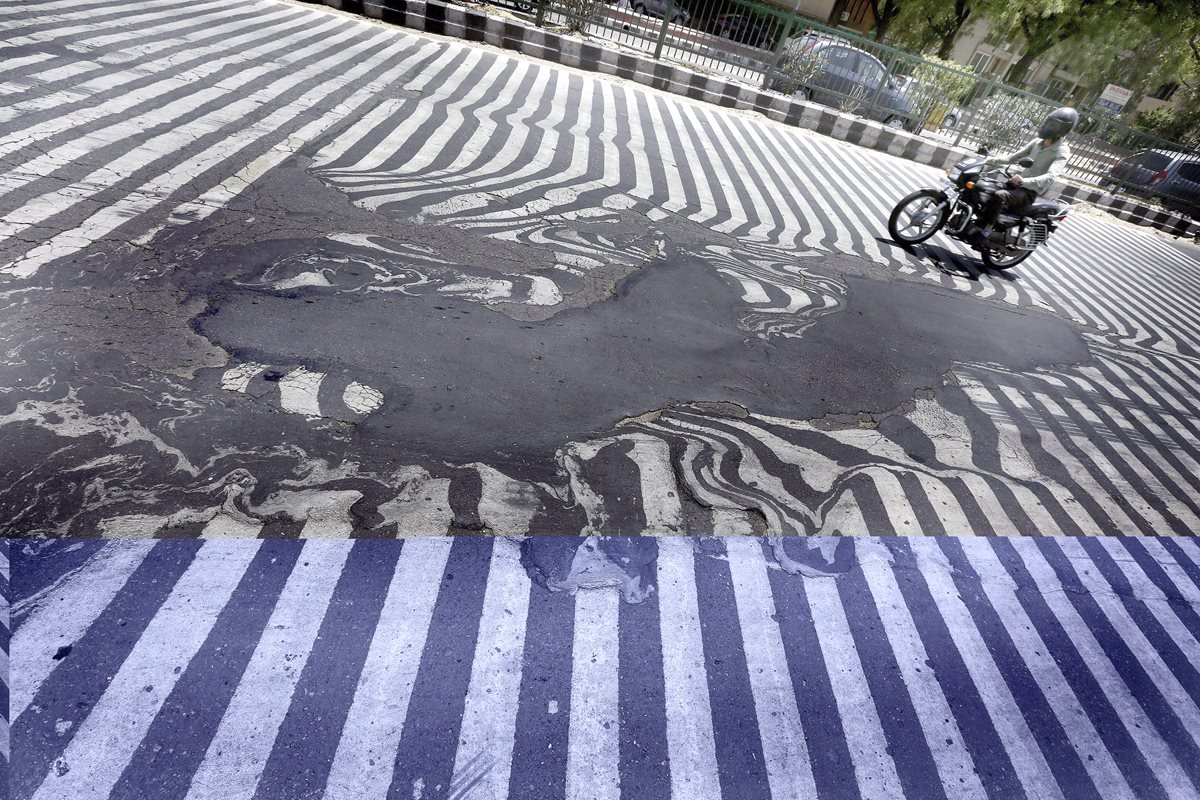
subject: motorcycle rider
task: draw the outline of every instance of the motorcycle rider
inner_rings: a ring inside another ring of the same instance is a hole
[[[1039,194],[1045,192],[1066,167],[1070,152],[1064,137],[1072,131],[1078,122],[1078,112],[1073,108],[1065,106],[1052,111],[1043,121],[1039,130],[1039,139],[1032,140],[1024,147],[1010,154],[988,158],[986,164],[994,166],[1017,163],[1021,158],[1030,157],[1034,163],[1021,173],[1011,176],[1004,188],[992,194],[980,210],[979,219],[981,226],[968,241],[971,245],[979,245],[987,241],[1002,210],[1023,208],[1031,204]]]

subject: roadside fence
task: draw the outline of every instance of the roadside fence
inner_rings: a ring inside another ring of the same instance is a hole
[[[666,60],[691,66],[817,103],[954,146],[1002,152],[1018,148],[1035,137],[1041,119],[1063,103],[1009,86],[992,76],[955,68],[847,30],[825,26],[804,15],[802,1],[791,11],[749,0],[534,0],[537,25],[564,28]],[[1079,182],[1157,202],[1172,210],[1200,218],[1200,151],[1154,136],[1087,109],[1080,109],[1080,125],[1072,136],[1068,177]]]

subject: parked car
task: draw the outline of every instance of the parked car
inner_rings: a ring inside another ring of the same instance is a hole
[[[748,13],[721,14],[710,19],[705,27],[705,31],[716,36],[754,47],[770,50],[774,48],[775,42],[770,23],[764,19]]]
[[[772,81],[771,88],[797,97],[866,116],[889,125],[916,132],[924,122],[925,114],[906,93],[898,81],[890,77],[881,61],[866,51],[851,46],[847,40],[832,36],[808,34],[788,43],[779,63],[779,76]]]
[[[659,18],[667,17],[669,3],[668,0],[638,0],[632,4],[633,11]],[[671,22],[685,24],[691,23],[692,15],[684,8],[676,2],[671,10]]]
[[[1110,171],[1110,184],[1127,192],[1158,201],[1167,207],[1194,216],[1200,216],[1200,154],[1186,154],[1181,152],[1162,149],[1150,149],[1137,152],[1116,164]]]

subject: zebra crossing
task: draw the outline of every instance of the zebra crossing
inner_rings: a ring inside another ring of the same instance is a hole
[[[13,798],[254,798],[515,797],[1192,798],[1200,791],[1200,552],[1189,538],[865,538],[840,542],[852,552],[824,560],[817,540],[789,540],[790,556],[806,561],[800,570],[759,537],[630,539],[608,537],[536,539],[458,537],[371,541],[108,542],[73,555],[52,544],[15,551],[12,657]],[[642,588],[638,603],[622,599],[622,581]]]
[[[70,449],[85,431],[131,465],[112,480],[141,479],[145,443],[176,461],[170,509],[152,492],[119,505],[99,503],[57,528],[24,527],[21,532],[262,537],[479,531],[506,534],[586,531],[607,534],[737,531],[768,534],[1030,533],[1185,533],[1200,529],[1200,420],[1197,303],[1200,258],[1158,236],[1078,213],[1014,274],[981,273],[973,253],[941,237],[908,252],[887,241],[883,222],[896,198],[937,177],[933,170],[753,117],[466,44],[430,38],[275,0],[99,3],[20,2],[0,14],[7,45],[20,51],[0,66],[0,92],[13,99],[0,112],[0,290],[8,303],[31,287],[66,285],[105,240],[149,248],[171,231],[200,229],[220,210],[254,210],[245,194],[278,167],[304,159],[306,174],[382,220],[416,221],[547,254],[546,268],[507,272],[505,265],[452,263],[423,244],[350,229],[326,234],[307,254],[266,264],[244,284],[277,293],[386,293],[463,299],[521,319],[540,320],[595,302],[597,288],[678,252],[721,277],[744,307],[738,324],[747,337],[771,343],[796,338],[849,308],[855,299],[843,272],[914,282],[1033,314],[1069,320],[1085,333],[1087,362],[1024,368],[988,362],[955,363],[940,384],[920,390],[900,406],[827,420],[801,420],[699,399],[640,411],[608,429],[564,443],[536,469],[502,459],[457,464],[435,459],[378,465],[350,459],[336,470],[315,466],[321,454],[289,455],[293,476],[283,481],[209,457],[185,457],[170,428],[120,420],[75,396],[31,394],[0,412],[0,426],[53,432]],[[192,391],[246,409],[254,399],[306,420],[327,418],[368,427],[397,400],[393,388],[352,372],[256,354],[195,378]]]
[[[0,538],[0,795],[4,800],[8,798],[10,750],[9,725],[10,721],[9,689],[10,685],[9,662],[11,632],[10,621],[10,601],[12,596],[10,582],[9,540]]]

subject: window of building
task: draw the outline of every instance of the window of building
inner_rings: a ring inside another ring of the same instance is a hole
[[[1171,82],[1162,85],[1150,96],[1156,99],[1166,101],[1171,99],[1178,88],[1178,83]]]
[[[974,72],[979,73],[983,73],[987,68],[991,59],[991,55],[986,53],[976,52],[970,60],[969,65]]]

